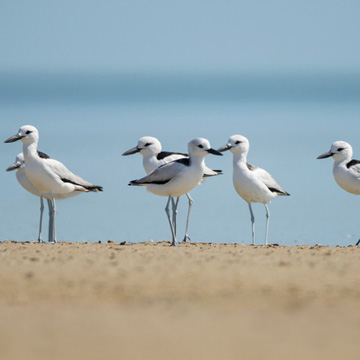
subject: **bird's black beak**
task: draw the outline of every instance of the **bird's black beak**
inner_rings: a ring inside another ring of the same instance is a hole
[[[4,143],[11,143],[22,139],[24,137],[18,134],[17,134],[15,135],[14,135],[10,137],[6,140],[5,139]]]
[[[214,149],[211,148],[206,151],[209,153],[215,155],[221,156],[224,154],[222,154],[218,151]]]
[[[125,156],[134,154],[141,151],[142,150],[137,147],[137,146],[135,147],[130,149],[123,153],[122,156]]]
[[[329,151],[317,157],[317,159],[324,159],[330,157],[334,155],[331,151]]]
[[[12,171],[17,169],[21,167],[21,163],[17,162],[15,162],[15,163],[9,166],[6,170],[7,171]]]
[[[218,149],[217,151],[222,152],[224,152],[231,149],[233,147],[229,144],[227,144],[223,146]]]

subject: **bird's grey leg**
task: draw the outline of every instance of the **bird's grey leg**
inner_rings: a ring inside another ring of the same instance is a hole
[[[255,218],[252,210],[251,203],[248,203],[249,208],[251,217],[252,229],[252,240],[254,246],[255,244],[255,225],[254,227]]]
[[[53,196],[51,201],[52,203],[52,242],[54,243],[58,242],[56,240],[56,220],[55,216],[56,214],[56,210],[55,197]]]
[[[51,200],[47,199],[48,206],[49,212],[49,219],[48,236],[48,243],[53,242],[53,229],[52,231],[53,224],[53,220],[52,216],[53,216],[52,208],[52,204]]]
[[[265,205],[266,213],[266,226],[265,241],[265,245],[268,245],[268,234],[269,224],[270,214],[269,209],[267,204],[263,204]]]
[[[176,235],[176,230],[177,222],[178,206],[180,198],[181,197],[177,197],[175,204],[174,202],[175,206],[173,210],[173,215],[175,226],[175,237]],[[176,246],[180,246],[179,245],[176,241]]]
[[[38,242],[43,242],[42,235],[41,236],[42,231],[42,227],[43,211],[44,209],[43,198],[44,197],[40,196],[40,222],[39,227]]]
[[[172,220],[170,216],[170,211],[169,209],[170,201],[172,201],[172,197],[170,196],[169,196],[165,210],[165,211],[167,215],[171,230],[172,234],[172,241],[171,246],[178,246],[177,240],[176,239],[176,235],[174,229]]]
[[[175,234],[176,235],[177,233],[176,215],[177,216],[176,210],[177,206],[176,205],[175,200],[172,196],[171,200],[172,206],[172,221]]]
[[[186,193],[187,199],[188,197],[189,205],[187,218],[186,225],[185,235],[183,241],[183,242],[190,241],[191,241],[190,237],[189,236],[189,224],[191,211],[193,203],[194,202],[189,193]]]

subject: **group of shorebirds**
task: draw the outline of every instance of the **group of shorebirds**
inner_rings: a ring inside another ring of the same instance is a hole
[[[176,237],[177,229],[176,219],[179,199],[182,195],[186,194],[189,204],[184,241],[189,241],[189,226],[190,214],[193,201],[189,192],[206,178],[222,174],[221,170],[212,170],[205,165],[204,159],[209,154],[220,155],[229,149],[233,154],[233,183],[236,191],[248,204],[251,218],[252,234],[252,243],[255,244],[254,216],[251,203],[263,203],[266,211],[266,221],[265,244],[268,244],[268,231],[270,214],[268,205],[277,195],[290,196],[279,185],[269,173],[263,169],[249,164],[246,159],[249,151],[249,142],[246,137],[239,135],[234,135],[229,138],[227,144],[216,150],[211,147],[209,141],[203,138],[195,138],[188,143],[188,153],[163,152],[159,140],[148,136],[140,138],[137,145],[122,154],[123,156],[139,153],[143,156],[143,166],[147,175],[141,179],[130,181],[129,186],[146,186],[147,190],[157,195],[169,197],[165,209],[170,226],[172,237],[171,246],[179,245]],[[40,197],[40,220],[38,241],[42,243],[42,220],[44,207],[43,198],[47,199],[49,210],[49,231],[48,242],[56,243],[56,234],[55,217],[56,211],[55,200],[75,196],[83,192],[99,192],[103,190],[101,186],[94,185],[69,171],[65,165],[38,150],[39,132],[34,126],[26,125],[20,128],[17,134],[7,139],[4,143],[9,143],[21,140],[23,144],[23,150],[16,158],[16,162],[8,167],[7,171],[17,170],[16,175],[18,182],[29,192]],[[333,174],[338,185],[348,192],[355,194],[360,194],[360,161],[352,159],[353,152],[351,146],[343,141],[337,141],[332,144],[330,151],[320,155],[318,159],[333,157],[334,161]]]

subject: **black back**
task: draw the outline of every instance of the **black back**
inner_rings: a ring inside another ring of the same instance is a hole
[[[188,154],[172,152],[168,152],[164,151],[165,152],[161,152],[157,155],[157,159],[160,160],[161,160],[172,155],[180,155],[188,157]]]
[[[39,157],[45,159],[50,159],[50,157],[46,154],[42,152],[38,151],[37,152]]]
[[[353,166],[356,165],[360,164],[360,161],[358,160],[352,160],[346,164],[346,166],[348,169]]]

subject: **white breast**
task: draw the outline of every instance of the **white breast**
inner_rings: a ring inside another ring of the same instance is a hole
[[[234,166],[233,181],[235,189],[237,192],[245,201],[250,202],[268,203],[276,197],[276,193],[271,192],[265,184],[257,177],[255,173],[247,169],[236,166]]]
[[[30,181],[26,175],[25,171],[23,168],[19,168],[16,173],[16,177],[21,186],[26,190],[31,193],[37,196],[40,196],[40,192],[38,190]]]
[[[351,167],[348,170],[345,164],[340,165],[336,166],[333,169],[333,174],[336,181],[339,186],[348,192],[353,194],[360,195],[360,181],[359,174],[356,170]]]

